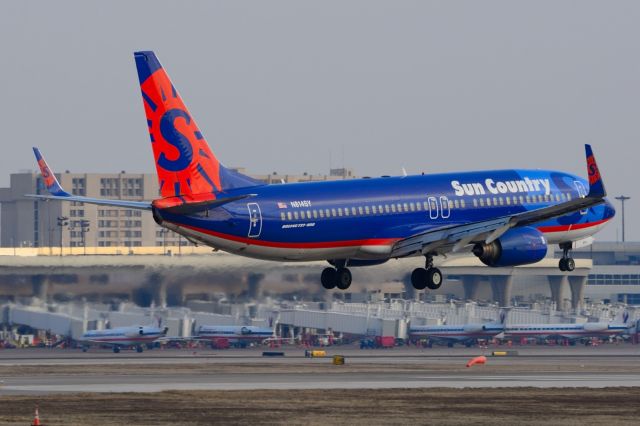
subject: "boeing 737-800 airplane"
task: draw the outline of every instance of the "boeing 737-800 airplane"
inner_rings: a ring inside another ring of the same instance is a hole
[[[154,53],[146,51],[134,53],[160,189],[160,198],[149,202],[90,198],[69,193],[61,187],[38,150],[34,149],[49,196],[31,195],[37,197],[135,209],[150,210],[159,225],[181,234],[191,241],[240,255],[276,261],[308,261],[327,260],[332,266],[322,270],[321,281],[325,288],[348,289],[352,279],[349,267],[381,264],[394,257],[425,256],[425,267],[413,270],[412,283],[416,289],[437,289],[442,283],[442,273],[433,266],[433,256],[470,250],[490,267],[513,266],[534,263],[546,256],[548,244],[559,244],[564,253],[558,265],[562,271],[572,271],[576,266],[569,254],[574,242],[588,238],[602,228],[616,213],[605,197],[606,192],[590,146],[586,146],[588,181],[568,173],[543,170],[502,170],[273,185],[267,185],[223,166],[217,159]]]

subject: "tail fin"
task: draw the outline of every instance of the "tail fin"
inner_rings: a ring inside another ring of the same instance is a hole
[[[499,322],[501,325],[505,325],[506,323],[507,318],[508,314],[508,310],[503,308],[503,309],[500,310],[499,317]]]
[[[134,54],[155,161],[162,198],[175,197],[200,200],[215,197],[215,195],[203,196],[231,189],[261,185],[262,183],[251,178],[226,168],[216,158],[159,61],[153,51],[142,51]]]

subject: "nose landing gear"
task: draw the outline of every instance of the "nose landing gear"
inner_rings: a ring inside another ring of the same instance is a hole
[[[425,268],[416,268],[411,275],[411,282],[414,288],[418,290],[423,290],[426,288],[433,290],[439,289],[442,284],[443,279],[441,271],[433,266],[433,255],[426,255]]]
[[[574,259],[570,257],[570,251],[572,247],[572,243],[560,243],[560,247],[563,251],[563,255],[559,262],[559,269],[562,271],[570,272],[575,270],[575,263]]]

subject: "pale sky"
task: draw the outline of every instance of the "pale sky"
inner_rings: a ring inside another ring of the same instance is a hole
[[[1,129],[0,186],[8,185],[10,173],[35,168],[30,146],[39,146],[54,170],[81,172],[150,172],[154,170],[132,51],[154,49],[218,157],[228,166],[245,166],[250,172],[327,173],[329,165],[353,167],[358,175],[400,174],[402,166],[410,173],[520,167],[558,169],[585,175],[583,143],[592,143],[610,196],[623,194],[633,197],[627,204],[627,240],[640,239],[640,195],[637,189],[640,127],[640,2],[634,1],[251,1],[3,1],[0,16],[0,121]],[[599,236],[600,240],[615,240],[620,227],[620,217]]]

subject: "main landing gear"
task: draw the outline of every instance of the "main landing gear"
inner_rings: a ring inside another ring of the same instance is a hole
[[[443,279],[441,271],[433,266],[433,255],[426,255],[426,261],[425,268],[416,268],[411,275],[411,282],[414,288],[418,290],[423,290],[426,288],[433,290],[439,289],[442,284]]]
[[[562,271],[570,272],[575,270],[575,263],[574,259],[570,257],[570,251],[572,247],[572,243],[570,242],[568,243],[564,243],[560,244],[560,247],[563,251],[563,255],[559,262],[559,269]]]
[[[351,284],[352,280],[352,276],[350,270],[344,266],[340,266],[336,268],[327,267],[323,270],[321,276],[321,280],[322,286],[326,289],[332,289],[337,288],[341,290],[345,290],[349,288]]]

